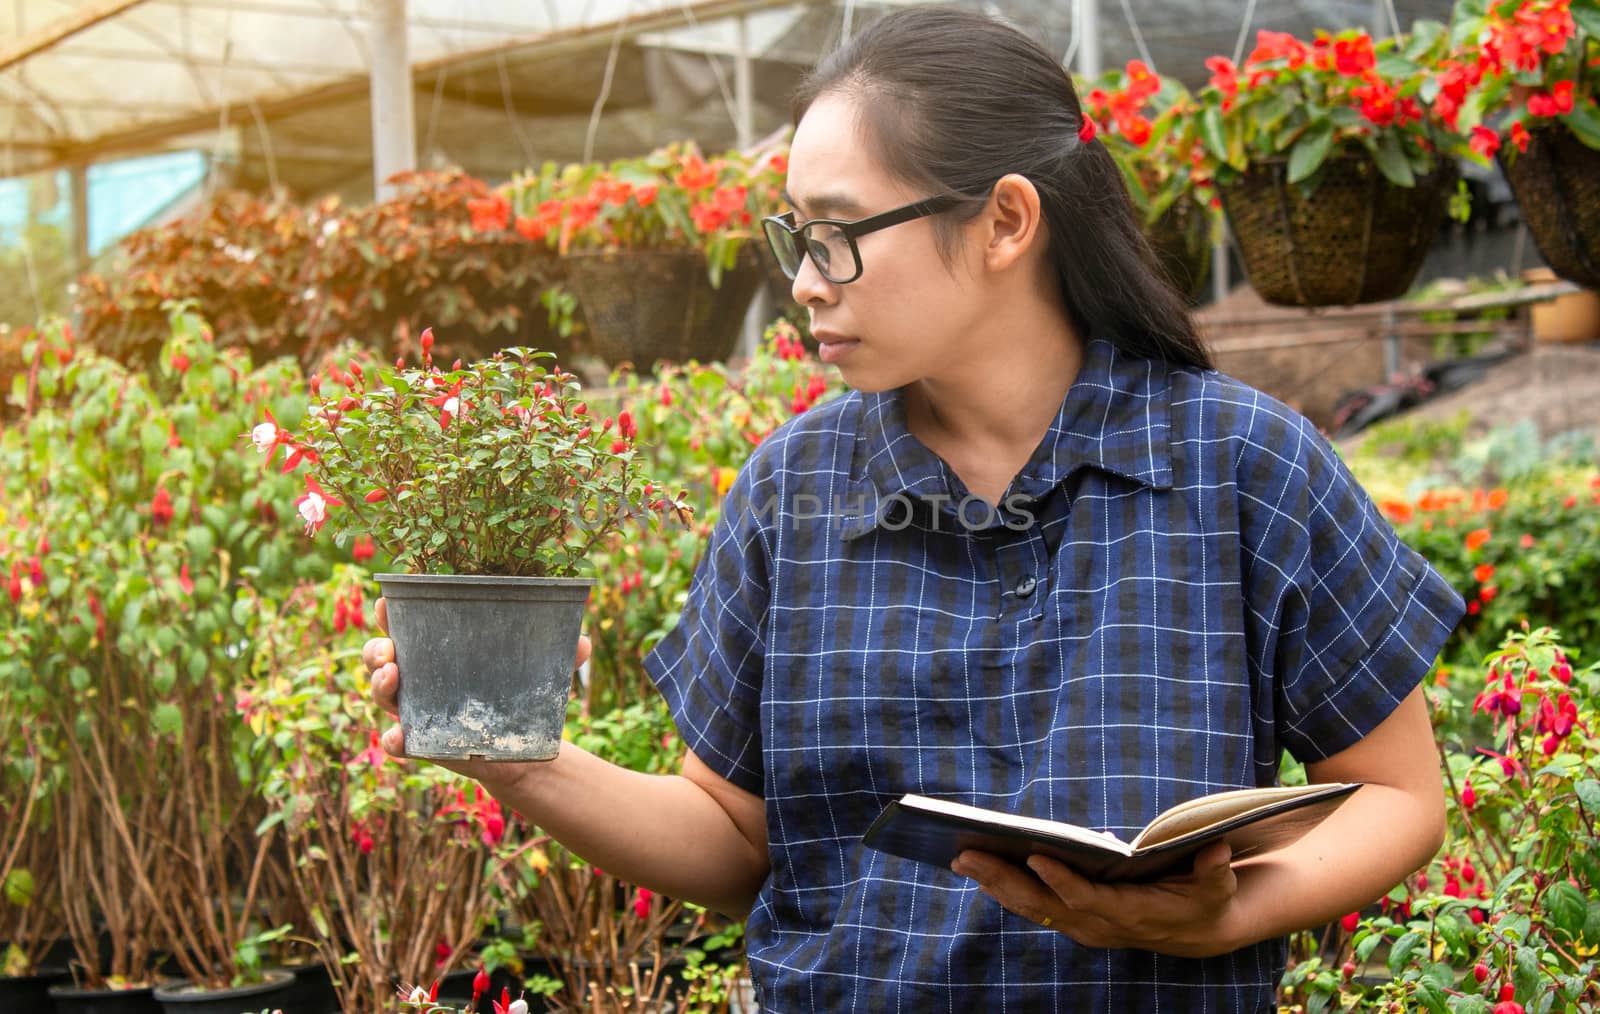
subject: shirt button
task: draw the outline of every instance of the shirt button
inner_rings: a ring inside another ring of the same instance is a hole
[[[1016,596],[1020,598],[1026,598],[1030,596],[1035,589],[1037,583],[1035,578],[1031,575],[1024,578],[1018,585],[1015,590]]]

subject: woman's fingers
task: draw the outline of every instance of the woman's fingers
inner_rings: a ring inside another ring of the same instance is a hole
[[[402,758],[406,757],[404,745],[403,732],[399,725],[394,725],[382,733],[380,742],[384,750],[390,755],[397,758]]]
[[[592,644],[590,638],[586,635],[580,635],[578,642],[576,658],[575,668],[580,667],[590,658],[592,650]]]
[[[382,666],[372,673],[372,689],[374,701],[386,714],[398,715],[399,674],[397,665],[391,662]]]
[[[375,616],[377,625],[386,635],[389,631],[387,623],[386,601],[383,597],[379,597],[376,602],[375,607]]]

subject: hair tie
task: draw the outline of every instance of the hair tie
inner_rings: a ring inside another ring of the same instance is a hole
[[[1081,116],[1081,122],[1078,132],[1079,141],[1085,144],[1090,142],[1095,138],[1097,131],[1094,121],[1087,115]]]

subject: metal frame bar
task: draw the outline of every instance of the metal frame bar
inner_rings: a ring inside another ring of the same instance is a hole
[[[37,54],[48,50],[68,38],[113,18],[145,2],[145,0],[92,0],[73,13],[48,24],[0,51],[0,72],[5,70]]]

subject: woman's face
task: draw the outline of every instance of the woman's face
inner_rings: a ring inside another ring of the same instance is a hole
[[[813,332],[821,343],[822,360],[837,365],[846,384],[863,391],[889,390],[923,378],[951,378],[978,361],[980,352],[967,340],[984,314],[979,266],[973,259],[966,230],[961,233],[952,265],[940,258],[932,219],[926,217],[872,232],[856,239],[863,271],[857,279],[841,286],[822,277],[809,257],[803,259],[791,290],[796,300],[809,309]],[[798,126],[791,148],[786,187],[798,225],[814,218],[859,219],[932,196],[892,178],[877,162],[857,127],[854,97],[832,93],[815,100]]]

